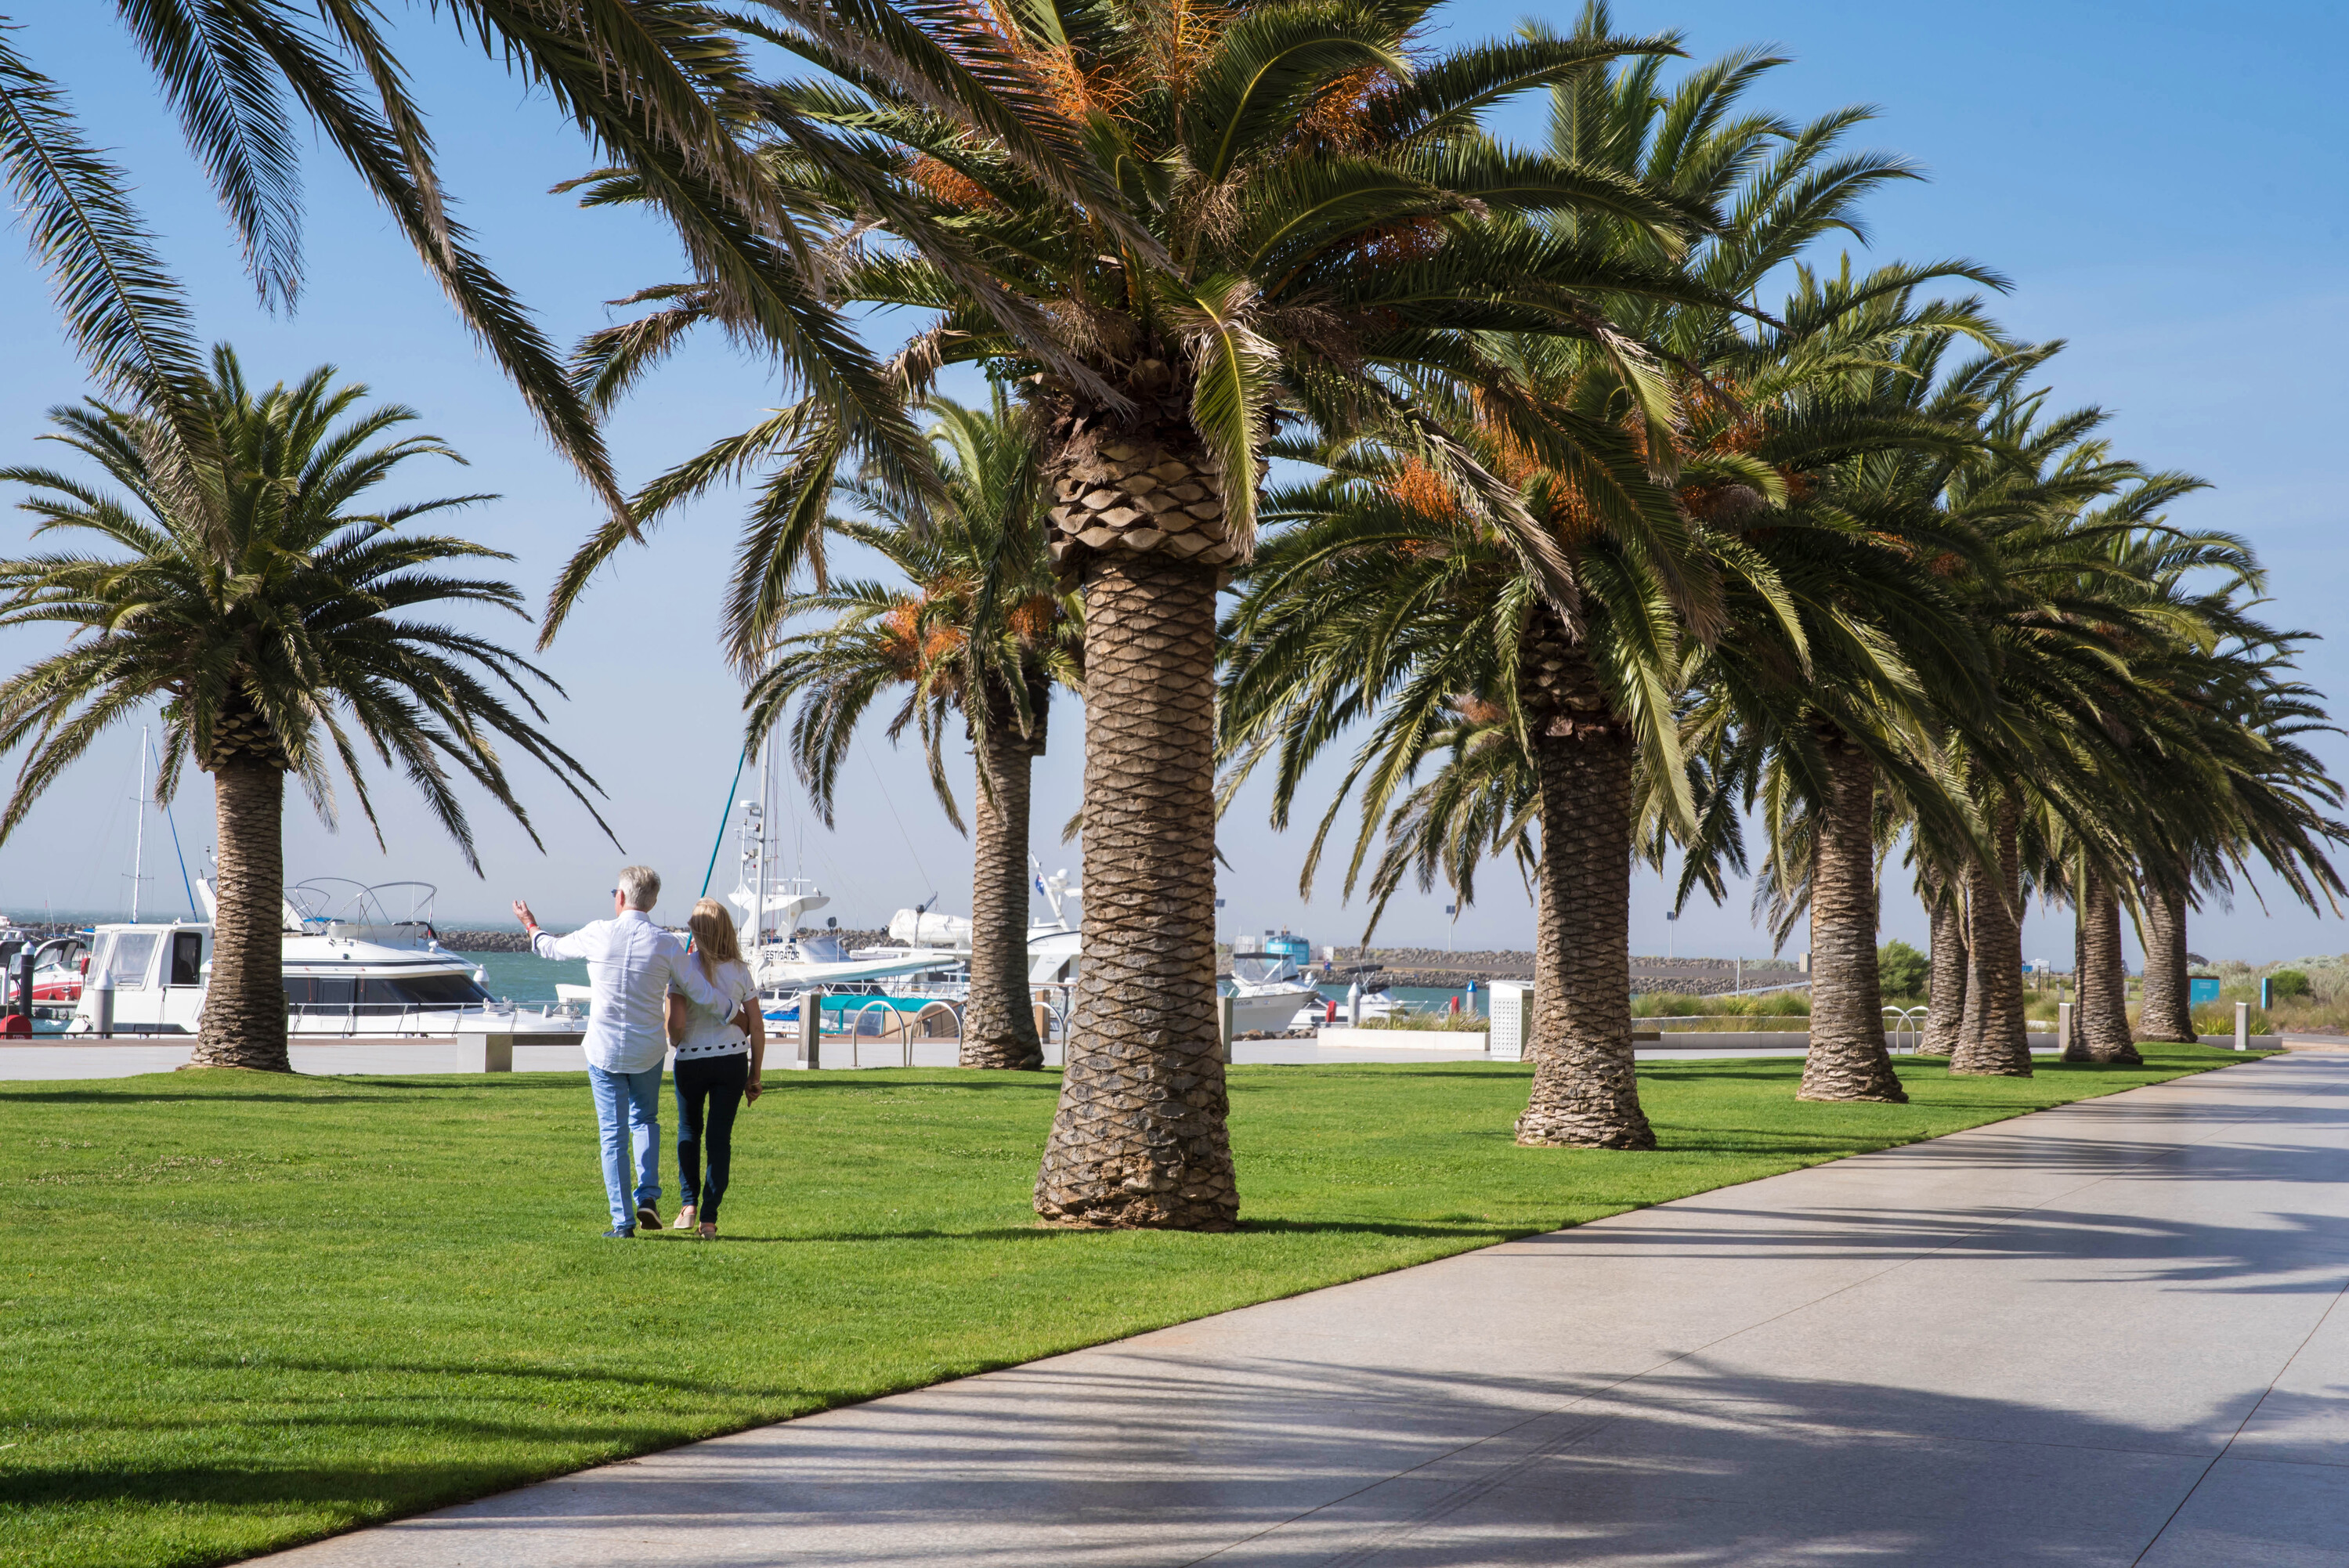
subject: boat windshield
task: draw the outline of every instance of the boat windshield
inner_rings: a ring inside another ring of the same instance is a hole
[[[477,1005],[489,999],[489,994],[468,975],[440,974],[401,977],[285,976],[284,983],[287,1001],[295,1006],[347,1007],[455,1006]]]
[[[159,933],[131,931],[114,934],[103,970],[108,982],[118,990],[144,988],[159,940]]]
[[[1244,984],[1263,985],[1293,978],[1296,973],[1295,965],[1286,954],[1237,954],[1232,960],[1232,973],[1235,980]]]

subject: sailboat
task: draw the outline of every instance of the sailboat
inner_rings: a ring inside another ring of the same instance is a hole
[[[737,886],[727,897],[739,912],[744,953],[761,994],[772,996],[926,974],[956,962],[952,954],[926,950],[862,954],[844,959],[811,954],[797,935],[802,918],[832,902],[812,880],[779,875],[777,847],[770,826],[774,796],[771,737],[760,748],[758,798],[738,800],[740,856]]]

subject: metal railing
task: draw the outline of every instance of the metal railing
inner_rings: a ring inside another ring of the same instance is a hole
[[[545,1009],[525,1015],[512,1003],[433,1004],[367,1003],[288,1003],[289,1025],[298,1020],[326,1020],[339,1025],[339,1028],[295,1027],[290,1031],[298,1037],[342,1037],[348,1039],[364,1034],[419,1035],[452,1035],[461,1032],[466,1019],[477,1018],[492,1024],[510,1023],[525,1016],[536,1021],[551,1020],[554,1014]]]
[[[963,1014],[960,1005],[941,997],[928,1000],[921,1007],[908,1014],[885,997],[876,997],[855,1008],[853,1014],[842,1008],[851,1055],[851,1067],[860,1067],[864,1016],[878,1008],[885,1014],[884,1027],[874,1030],[876,1037],[885,1041],[891,1023],[895,1025],[901,1048],[901,1067],[914,1067],[912,1048],[916,1028],[940,1010],[955,1021],[953,1038],[959,1043],[963,1033]],[[926,1028],[922,1037],[930,1039]]]
[[[1074,1006],[1074,983],[1030,984],[1031,1005],[1046,1008],[1046,1027],[1040,1031],[1040,1044],[1043,1048],[1045,1066],[1052,1065],[1050,1047],[1056,1041],[1061,1047],[1061,1065],[1066,1065],[1066,1049]]]
[[[1903,1048],[1899,1042],[1905,1037],[1909,1042],[1907,1048],[1909,1054],[1917,1054],[1921,1050],[1922,1030],[1930,1010],[1925,1006],[1901,1007],[1886,1004],[1880,1011],[1895,1019],[1888,1030],[1888,1050],[1898,1051]]]

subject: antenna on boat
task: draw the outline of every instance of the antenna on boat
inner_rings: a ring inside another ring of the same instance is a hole
[[[194,918],[202,907],[197,901],[188,871],[183,848],[176,830],[176,820],[168,805],[161,805],[160,809],[171,832],[176,857],[182,872],[183,888],[187,894],[191,919]],[[157,757],[158,777],[160,782],[160,758]],[[148,748],[150,754],[154,751],[150,742]]]
[[[129,922],[135,925],[140,920],[139,903],[140,888],[143,880],[143,832],[148,799],[148,789],[146,767],[150,747],[150,727],[142,725],[142,739],[138,758],[139,785],[138,808],[134,837],[134,865],[130,879]]]

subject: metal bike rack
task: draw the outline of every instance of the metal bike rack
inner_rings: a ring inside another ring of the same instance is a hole
[[[1909,1043],[1906,1048],[1911,1055],[1921,1050],[1922,1028],[1929,1011],[1926,1006],[1904,1007],[1887,1005],[1880,1009],[1883,1014],[1891,1016],[1894,1021],[1887,1035],[1890,1036],[1888,1045],[1889,1050],[1898,1051],[1903,1048],[1900,1042],[1905,1037]]]
[[[912,1025],[919,1025],[928,1018],[934,1009],[943,1009],[954,1021],[955,1028],[954,1037],[957,1043],[958,1058],[965,1026],[964,1014],[961,1007],[948,998],[936,998],[927,1003],[911,1018]],[[911,1047],[912,1037],[908,1032],[905,1046],[905,1067],[913,1067]]]

